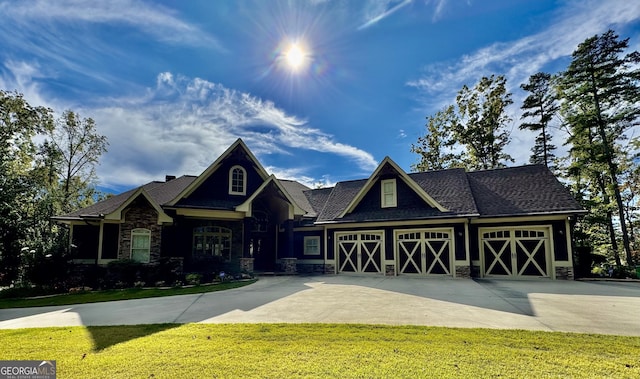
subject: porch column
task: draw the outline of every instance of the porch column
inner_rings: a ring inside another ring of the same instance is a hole
[[[251,217],[245,217],[243,221],[243,237],[242,256],[240,259],[240,267],[241,271],[251,274],[254,272],[254,259],[251,253],[250,247],[251,243],[252,225],[253,221]]]
[[[294,251],[293,228],[293,220],[286,220],[284,223],[286,238],[286,242],[284,254],[285,255],[282,259],[282,267],[283,271],[287,274],[295,274],[297,271],[297,258],[294,257]]]
[[[294,253],[294,246],[293,225],[293,220],[287,220],[285,223],[285,229],[287,238],[286,253],[286,257],[292,258],[295,256]]]

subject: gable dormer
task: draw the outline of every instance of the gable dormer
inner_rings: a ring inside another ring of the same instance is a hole
[[[232,209],[243,202],[267,180],[269,176],[253,154],[249,150],[242,140],[238,139],[235,143],[230,146],[225,152],[173,200],[167,204],[168,206],[222,209]]]
[[[364,185],[345,208],[339,216],[339,218],[343,218],[352,213],[388,211],[396,209],[420,208],[431,209],[438,212],[447,212],[448,210],[438,203],[429,195],[414,181],[394,162],[387,156],[372,174]]]

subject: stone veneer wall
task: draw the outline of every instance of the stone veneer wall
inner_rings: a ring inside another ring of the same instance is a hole
[[[470,266],[457,266],[455,267],[456,273],[455,272],[456,278],[471,278],[471,270]]]
[[[555,270],[556,275],[556,279],[563,280],[574,280],[574,272],[572,267],[556,267]]]
[[[297,258],[281,258],[281,266],[282,272],[283,270],[285,274],[296,274],[297,270]]]
[[[391,264],[387,264],[386,266],[385,264],[385,276],[395,276],[395,265]]]
[[[150,250],[150,263],[154,263],[158,261],[160,257],[161,241],[161,232],[162,226],[157,224],[158,216],[156,211],[143,196],[139,196],[125,209],[124,221],[120,226],[119,248],[118,259],[129,259],[131,248],[131,230],[138,228],[143,228],[151,231]]]

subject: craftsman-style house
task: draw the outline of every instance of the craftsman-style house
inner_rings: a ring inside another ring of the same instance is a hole
[[[372,275],[415,275],[428,276],[573,279],[572,221],[584,211],[546,167],[535,165],[471,172],[454,169],[407,174],[387,156],[367,179],[338,182],[333,188],[311,189],[295,181],[281,180],[268,174],[242,140],[238,139],[199,176],[167,177],[165,182],[152,182],[69,214],[55,217],[56,221],[70,225],[75,262],[106,264],[113,260],[127,258],[154,265],[164,256],[181,260],[186,271],[197,271],[204,260],[216,260],[230,272],[317,272],[334,274],[357,273]]]

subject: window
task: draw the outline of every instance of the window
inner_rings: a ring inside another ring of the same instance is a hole
[[[229,194],[238,195],[246,195],[246,172],[244,168],[240,166],[233,166],[230,171],[229,176]]]
[[[320,237],[318,236],[308,236],[304,237],[304,255],[320,255]]]
[[[225,261],[230,259],[232,232],[231,234],[231,229],[215,226],[194,227],[193,234],[193,255],[207,255],[218,256],[225,260]]]
[[[146,263],[150,263],[150,245],[151,231],[147,229],[142,229],[138,228],[132,230],[131,235],[131,259],[139,262]]]
[[[397,206],[396,185],[396,179],[390,179],[386,180],[381,180],[381,208],[395,207]]]

